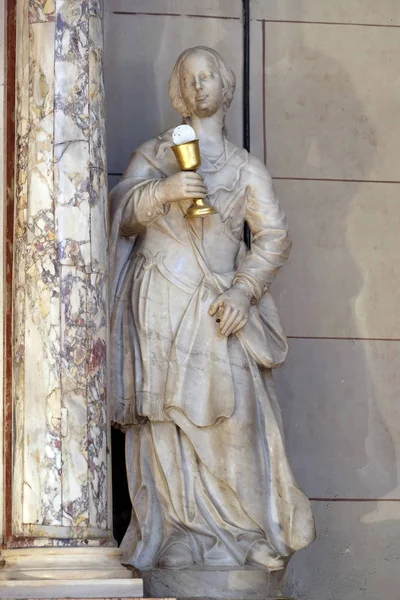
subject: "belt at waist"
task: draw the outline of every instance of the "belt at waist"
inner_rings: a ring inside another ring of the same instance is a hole
[[[182,261],[179,266],[168,260],[167,253],[162,250],[154,254],[147,248],[142,246],[136,251],[134,260],[141,263],[140,267],[146,270],[155,266],[163,276],[178,288],[188,293],[192,294],[204,278],[204,275],[194,257],[193,264],[188,265],[186,270],[182,270]]]

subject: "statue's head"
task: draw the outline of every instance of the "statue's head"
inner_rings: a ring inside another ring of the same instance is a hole
[[[169,83],[169,94],[174,108],[182,116],[184,120],[193,115],[203,118],[213,116],[221,107],[225,114],[232,101],[235,89],[236,81],[235,75],[221,56],[213,49],[201,46],[197,46],[186,50],[180,55],[175,64]]]

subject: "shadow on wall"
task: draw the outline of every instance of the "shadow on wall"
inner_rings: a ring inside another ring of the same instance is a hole
[[[354,348],[346,350],[345,342],[338,340],[312,341],[302,341],[302,349],[309,348],[307,355],[289,355],[288,364],[278,376],[288,448],[300,485],[312,490],[314,476],[329,464],[329,472],[323,475],[324,482],[330,481],[324,495],[339,500],[344,481],[353,482],[358,493],[344,496],[361,499],[358,503],[320,503],[316,507],[317,541],[293,559],[288,576],[288,592],[300,600],[347,600],[364,597],[362,590],[368,590],[368,600],[376,590],[382,598],[393,599],[393,588],[379,572],[379,560],[389,560],[380,553],[380,539],[388,539],[396,514],[383,503],[362,502],[362,498],[373,499],[378,488],[380,497],[400,497],[397,470],[399,446],[395,444],[390,416],[397,400],[395,390],[378,407],[376,383],[396,375],[383,356],[378,342],[348,341]],[[365,274],[368,268],[362,248],[372,244],[368,232],[373,214],[364,215],[369,205],[364,202],[364,194],[379,194],[379,184],[292,181],[282,184],[282,204],[288,216],[294,243],[290,268],[297,266],[295,280],[306,292],[319,286],[314,299],[316,319],[322,319],[312,327],[312,331],[323,331],[325,321],[342,333],[345,323],[350,323],[354,338],[368,338],[369,319],[375,316],[365,303],[369,296],[364,289],[371,285]],[[296,140],[294,136],[304,136],[304,128],[296,126],[296,119],[307,119],[307,149],[298,163],[310,179],[337,178],[336,161],[343,161],[344,179],[351,179],[351,172],[362,172],[365,180],[373,169],[376,144],[375,128],[353,85],[351,76],[336,59],[307,46],[304,29],[314,25],[291,25],[290,53],[284,52],[287,40],[286,24],[276,24],[274,43],[283,45],[276,53],[279,58],[274,64],[268,62],[267,78],[271,77],[270,88],[273,96],[275,74],[280,85],[274,110],[269,100],[268,115],[273,118],[273,111],[285,111],[288,154],[291,146],[300,147],[306,140]],[[301,21],[302,2],[298,1],[291,10],[291,21]],[[338,403],[328,394],[341,388],[343,402]],[[284,194],[290,184],[294,201],[286,205]],[[296,289],[289,284],[278,294],[296,294]],[[341,123],[349,121],[348,115],[354,115],[350,130]],[[269,161],[274,164],[274,147],[268,149]],[[293,114],[289,108],[297,105],[305,108]],[[316,190],[327,196],[316,201]],[[344,372],[349,377],[338,384],[338,379]],[[334,521],[340,514],[347,517],[343,522]],[[374,208],[378,210],[380,200],[377,196]],[[339,504],[345,512],[334,512]],[[296,432],[299,422],[306,427]],[[360,234],[360,222],[367,229]],[[295,406],[304,399],[305,406]]]
[[[112,463],[112,479],[113,483],[112,488],[113,510],[113,535],[119,546],[120,545],[128,527],[131,519],[132,511],[132,506],[130,498],[125,461],[125,434],[121,431],[117,429],[112,429],[111,433],[112,455],[111,453]]]
[[[197,45],[209,45],[228,58],[237,75],[238,82],[236,94],[228,115],[228,127],[233,141],[240,142],[242,133],[241,88],[242,72],[241,47],[234,42],[241,33],[242,23],[237,19],[218,19],[147,15],[115,15],[109,12],[105,19],[105,64],[107,107],[107,136],[109,169],[110,173],[121,173],[127,164],[132,151],[145,141],[180,123],[180,117],[172,107],[168,95],[168,82],[176,59],[184,49]],[[120,42],[114,46],[114,38]]]

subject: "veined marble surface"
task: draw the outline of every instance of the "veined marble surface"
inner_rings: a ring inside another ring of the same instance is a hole
[[[13,485],[13,534],[37,537],[36,545],[60,544],[59,537],[75,544],[86,538],[111,544],[107,444],[106,391],[106,351],[107,311],[106,307],[107,245],[106,192],[107,187],[104,130],[104,105],[102,59],[102,5],[101,1],[55,0],[19,0],[17,26],[17,176],[15,246],[14,346],[15,474]]]

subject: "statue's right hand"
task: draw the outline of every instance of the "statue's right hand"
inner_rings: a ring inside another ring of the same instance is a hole
[[[202,176],[195,172],[189,172],[182,171],[161,180],[157,187],[156,195],[163,204],[175,202],[182,200],[197,198],[206,198],[207,190]]]

